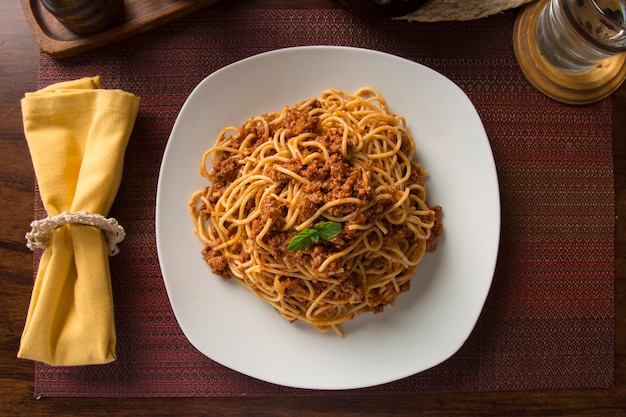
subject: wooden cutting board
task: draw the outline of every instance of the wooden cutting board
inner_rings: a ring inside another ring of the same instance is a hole
[[[51,14],[45,9],[39,0],[20,0],[26,19],[36,41],[44,52],[55,57],[66,57],[89,51],[129,37],[148,30],[213,4],[220,0],[126,0],[123,13],[115,24],[106,30],[90,35],[78,35],[68,30]]]

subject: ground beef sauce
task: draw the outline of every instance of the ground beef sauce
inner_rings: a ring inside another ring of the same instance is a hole
[[[300,221],[304,221],[326,203],[338,199],[352,197],[362,201],[361,206],[370,205],[374,200],[374,193],[365,176],[362,168],[353,166],[342,154],[342,129],[331,129],[325,132],[320,131],[317,118],[309,115],[311,109],[318,106],[317,102],[302,110],[297,110],[297,105],[290,108],[280,128],[287,129],[287,136],[292,137],[305,132],[312,132],[318,135],[315,140],[321,143],[329,150],[330,158],[326,163],[317,159],[306,166],[300,160],[294,159],[280,163],[281,166],[309,180],[314,184],[304,186],[305,195],[299,203]],[[255,239],[270,217],[274,222],[262,241],[271,248],[273,257],[280,263],[310,265],[315,270],[331,255],[349,246],[358,232],[348,230],[348,225],[366,224],[369,218],[384,211],[392,204],[392,200],[380,200],[363,213],[359,214],[343,224],[340,234],[329,240],[323,240],[302,250],[292,251],[287,249],[288,243],[297,235],[296,231],[282,232],[278,230],[284,226],[288,206],[272,198],[267,198],[262,203],[262,215],[252,221],[252,235],[249,239]],[[340,294],[355,303],[363,302],[365,296],[365,285],[349,269],[341,270],[339,262],[334,262],[323,273],[341,281]],[[209,176],[214,185],[214,193],[208,199],[214,204],[220,197],[221,191],[237,178],[239,167],[239,157],[231,156],[215,162]],[[242,149],[244,155],[249,155],[261,144],[265,126],[259,122],[247,128],[241,127],[238,132],[229,139],[230,146],[238,148],[242,146],[250,149]],[[202,253],[205,260],[215,273],[228,280],[231,276],[225,257],[207,246]],[[384,238],[385,244],[401,239],[408,239],[410,244],[418,243],[405,227],[382,221],[388,232]],[[436,225],[427,244],[427,251],[435,250],[435,238],[443,232],[441,217],[441,207],[435,205],[433,214]],[[342,204],[328,209],[330,215],[340,217],[353,213],[358,207],[354,204]],[[418,163],[414,163],[409,182],[422,184],[426,173]],[[279,281],[286,296],[293,292],[299,280],[281,276]],[[272,169],[269,175],[275,182],[286,182],[290,180],[290,176]],[[370,305],[368,310],[376,313],[381,312],[390,299],[376,305]],[[327,284],[323,282],[313,282],[315,290],[322,291]],[[302,150],[303,157],[319,150],[314,147]],[[410,285],[410,281],[400,287],[400,292],[408,291]],[[406,153],[410,147],[408,142],[400,148]],[[242,258],[249,258],[250,254],[242,253]],[[273,137],[274,131],[270,130],[269,137]],[[256,250],[263,250],[257,245]],[[379,163],[374,159],[373,165]],[[241,259],[242,263],[248,259]]]

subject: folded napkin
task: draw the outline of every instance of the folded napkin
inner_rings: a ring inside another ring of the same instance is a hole
[[[97,216],[103,219],[107,216],[117,193],[122,175],[124,155],[139,107],[139,98],[125,91],[101,89],[100,76],[55,84],[33,93],[26,93],[22,103],[24,129],[33,164],[42,201],[48,215],[61,217],[78,213]],[[17,357],[39,361],[52,365],[82,365],[107,363],[116,360],[116,338],[108,257],[108,241],[100,227],[82,224],[78,223],[65,223],[55,227],[41,257],[19,350]]]

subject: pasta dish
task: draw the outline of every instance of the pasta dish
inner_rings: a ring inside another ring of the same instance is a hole
[[[351,93],[330,89],[320,95],[275,112],[252,117],[239,127],[226,127],[220,132],[215,145],[201,157],[200,173],[209,183],[190,197],[189,206],[196,234],[203,244],[202,256],[215,274],[227,279],[234,279],[260,298],[270,304],[285,318],[291,321],[300,320],[313,325],[320,331],[333,330],[343,336],[340,324],[364,312],[379,313],[410,287],[410,281],[425,253],[436,249],[436,237],[443,233],[440,207],[427,204],[424,178],[428,173],[413,157],[415,146],[404,117],[390,113],[385,99],[374,89],[367,87]]]

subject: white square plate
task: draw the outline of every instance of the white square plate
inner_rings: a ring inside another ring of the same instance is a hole
[[[315,389],[353,389],[387,383],[431,368],[453,355],[465,342],[477,321],[491,285],[498,251],[500,227],[500,204],[497,174],[489,142],[479,116],[469,99],[453,82],[427,67],[399,57],[371,50],[341,47],[314,46],[282,49],[250,57],[219,70],[205,78],[188,97],[173,128],[162,162],[157,192],[156,231],[159,258],[164,280],[175,315],[185,335],[198,350],[218,363],[249,376],[285,386]],[[387,101],[391,112],[404,115],[416,143],[416,157],[429,172],[427,187],[429,203],[443,206],[444,232],[434,253],[428,253],[418,267],[409,292],[401,294],[393,307],[378,315],[364,314],[341,326],[347,336],[340,338],[333,333],[319,333],[312,326],[299,323],[290,324],[265,303],[232,280],[226,281],[214,275],[201,257],[202,245],[193,233],[194,226],[188,213],[188,200],[193,192],[207,185],[198,172],[202,154],[213,145],[220,130],[227,126],[239,126],[249,117],[281,109],[332,88],[353,92],[364,86],[375,87]]]

